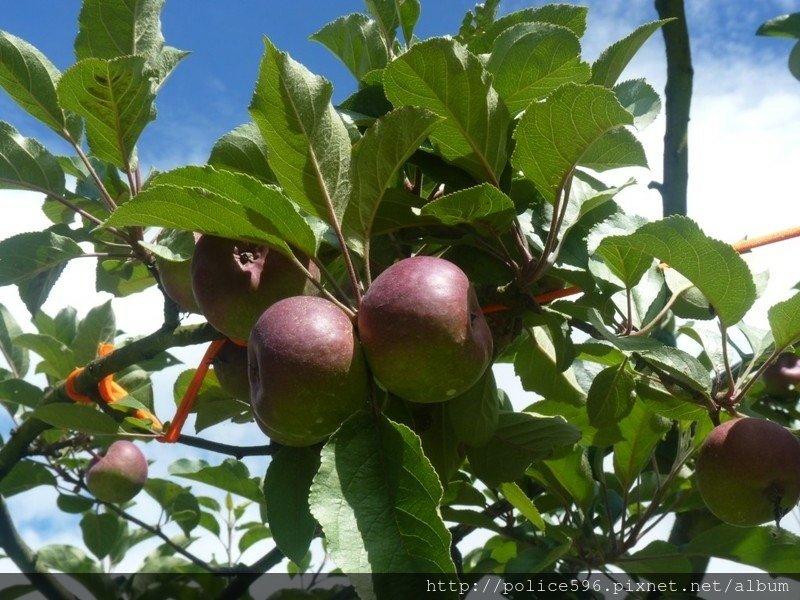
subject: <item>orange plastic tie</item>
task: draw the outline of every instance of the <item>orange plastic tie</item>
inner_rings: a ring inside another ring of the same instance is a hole
[[[174,418],[169,425],[168,431],[157,440],[167,443],[176,443],[187,418],[196,401],[197,395],[201,387],[211,363],[221,349],[227,341],[226,339],[214,340],[207,349],[182,399]]]
[[[75,383],[78,376],[84,371],[84,367],[76,368],[70,373],[65,382],[64,389],[69,398],[78,403],[89,404],[93,403],[93,398],[78,392]]]

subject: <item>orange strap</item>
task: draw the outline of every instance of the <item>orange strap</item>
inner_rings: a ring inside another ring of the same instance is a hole
[[[129,395],[127,391],[115,381],[112,374],[102,378],[98,384],[98,392],[104,402],[112,404]],[[75,369],[70,373],[65,382],[65,392],[73,401],[86,404],[90,404],[94,402],[92,398],[78,392],[75,383],[78,376],[84,371],[83,366]],[[148,409],[136,409],[133,415],[137,418],[151,421],[153,429],[163,430],[162,424]],[[113,352],[113,344],[101,343],[98,347],[98,357],[102,358]]]

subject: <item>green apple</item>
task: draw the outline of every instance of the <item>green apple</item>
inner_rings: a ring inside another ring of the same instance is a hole
[[[148,471],[147,461],[141,451],[131,442],[124,440],[119,440],[111,444],[103,456],[93,458],[88,466],[85,479],[87,487],[92,494],[100,500],[111,503],[123,503],[129,501],[141,491],[147,481]]]

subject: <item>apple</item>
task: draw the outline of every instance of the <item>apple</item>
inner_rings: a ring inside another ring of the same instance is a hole
[[[119,440],[111,444],[103,456],[93,458],[90,462],[86,472],[85,482],[88,489],[94,496],[100,500],[111,503],[125,503],[137,495],[145,485],[148,474],[148,467],[146,459],[140,450],[131,442],[124,440]]]
[[[246,346],[241,346],[228,340],[220,349],[212,361],[214,372],[221,387],[233,397],[245,400],[249,398],[250,394],[248,367],[248,352]]]
[[[418,256],[402,260],[390,266],[376,278],[363,297],[358,314],[358,329],[367,360],[374,375],[386,390],[406,400],[417,402],[441,402],[460,395],[477,382],[491,362],[493,346],[492,335],[483,314],[473,287],[464,272],[454,264],[444,259],[427,256]]]
[[[211,325],[228,337],[245,343],[255,322],[265,309],[280,299],[303,294],[315,293],[316,290],[303,273],[283,254],[266,246],[203,234],[197,241],[192,261],[192,287],[195,298],[202,313]],[[304,259],[305,267],[318,279],[319,271],[310,259]]]
[[[696,466],[697,485],[705,504],[716,517],[732,525],[752,526],[778,519],[796,505],[800,496],[800,441],[784,427],[765,419],[743,417],[730,420],[714,428],[702,444]]]
[[[175,302],[178,307],[184,311],[197,313],[201,312],[193,294],[191,279],[191,256],[199,234],[186,231],[163,229],[156,238],[156,244],[166,246],[171,250],[163,255],[154,253],[155,266],[159,273],[159,276],[164,293]]]
[[[800,359],[795,353],[786,352],[779,355],[775,361],[765,370],[762,377],[766,392],[771,396],[784,399],[790,399],[798,397],[800,393]]]
[[[248,356],[251,405],[256,418],[273,441],[290,446],[308,446],[322,441],[337,429],[345,419],[355,412],[368,407],[369,375],[364,357],[351,320],[342,310],[326,299],[310,296],[297,296],[277,301],[262,314],[252,329],[248,344]]]

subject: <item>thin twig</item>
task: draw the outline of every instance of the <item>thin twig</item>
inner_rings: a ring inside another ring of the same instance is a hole
[[[178,436],[177,443],[232,456],[238,459],[248,456],[265,456],[272,455],[277,449],[270,445],[244,446],[231,445],[213,441],[202,438],[182,434]]]

